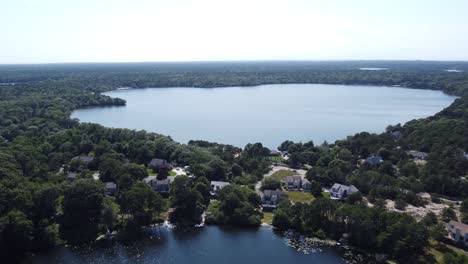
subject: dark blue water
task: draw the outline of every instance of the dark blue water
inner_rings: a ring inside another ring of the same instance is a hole
[[[416,118],[426,117],[435,114],[452,103],[455,97],[446,95],[439,91],[422,90],[391,87],[333,85],[310,84],[284,84],[251,87],[205,88],[163,88],[124,90],[105,93],[113,97],[119,97],[127,100],[127,107],[105,107],[76,110],[71,116],[86,122],[98,123],[105,126],[138,129],[169,135],[177,141],[184,143],[191,139],[201,139],[215,142],[231,144],[242,147],[249,143],[260,142],[271,148],[276,148],[283,140],[306,141],[312,140],[316,143],[321,143],[325,140],[331,142],[362,131],[381,133],[390,124],[403,123]]]
[[[319,246],[307,246],[298,240],[293,240],[295,247],[288,245],[288,239],[281,235],[276,234],[272,229],[264,227],[257,229],[233,229],[210,226],[204,228],[180,230],[170,230],[163,228],[154,228],[151,233],[134,242],[125,245],[117,242],[107,242],[72,248],[60,247],[45,255],[39,255],[27,258],[24,263],[45,264],[52,264],[65,263],[69,264],[94,263],[99,264],[122,263],[202,264],[246,264],[250,263],[259,264],[263,263],[274,264],[294,263],[301,264],[319,263],[324,264],[330,263],[337,264],[344,263],[341,250],[337,247]]]

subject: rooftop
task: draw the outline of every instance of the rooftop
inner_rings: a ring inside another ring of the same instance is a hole
[[[463,234],[468,233],[468,225],[463,223],[451,220],[449,223],[449,226],[453,226],[454,229],[460,229],[461,234]]]

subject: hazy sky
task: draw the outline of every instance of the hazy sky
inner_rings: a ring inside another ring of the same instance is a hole
[[[125,0],[0,0],[0,63],[9,63],[147,61],[239,60],[334,60],[357,59],[413,59],[436,60],[468,60],[468,0],[268,0]]]

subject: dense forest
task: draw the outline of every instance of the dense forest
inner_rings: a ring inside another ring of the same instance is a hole
[[[288,166],[309,168],[306,176],[314,185],[316,200],[308,204],[283,202],[274,213],[273,225],[281,229],[292,229],[319,237],[338,238],[348,232],[351,245],[374,252],[385,253],[395,259],[423,252],[431,239],[440,239],[439,220],[428,217],[418,222],[408,215],[384,210],[381,204],[386,199],[394,200],[403,209],[406,205],[423,206],[425,202],[417,194],[421,192],[431,193],[434,200],[441,198],[463,200],[468,199],[468,161],[465,155],[468,147],[468,63],[455,62],[286,62],[95,64],[7,65],[0,66],[0,258],[19,258],[28,251],[43,251],[62,243],[72,244],[93,241],[100,235],[118,230],[129,237],[137,233],[140,227],[163,221],[167,213],[171,222],[182,225],[200,223],[204,211],[210,206],[216,207],[216,214],[207,219],[208,223],[250,226],[257,226],[261,223],[260,198],[253,187],[269,169],[272,161],[267,157],[270,152],[259,143],[249,144],[243,148],[202,141],[191,141],[187,144],[177,143],[169,137],[144,131],[108,128],[93,124],[80,123],[69,116],[74,109],[91,106],[126,105],[124,100],[100,94],[119,87],[158,87],[196,86],[200,87],[241,86],[275,83],[314,83],[392,85],[423,89],[434,89],[460,96],[452,105],[430,118],[411,121],[404,125],[391,124],[383,134],[360,133],[332,143],[317,144],[286,141],[277,149],[289,152]],[[167,160],[178,166],[189,166],[192,177],[176,177],[168,194],[158,194],[142,181],[148,175],[148,163],[155,158]],[[320,198],[320,188],[336,183],[355,184],[362,194],[343,203]],[[231,185],[223,189],[216,203],[210,205],[210,181],[229,181]],[[407,153],[410,149],[429,153],[425,165],[417,164]],[[468,223],[468,205],[463,204],[460,218],[448,210],[444,214],[445,219],[455,219]],[[119,195],[107,196],[104,182],[115,182],[119,187]],[[362,160],[379,155],[384,161],[376,165],[363,164]],[[389,69],[380,71],[362,71],[359,67],[380,67]],[[79,171],[75,181],[67,180],[67,173]],[[73,157],[93,157],[92,161],[85,163]],[[364,202],[364,197],[375,206],[369,209]],[[446,69],[458,69],[466,72],[445,72]],[[100,180],[92,179],[97,171]]]

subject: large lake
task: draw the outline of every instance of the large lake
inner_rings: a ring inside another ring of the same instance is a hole
[[[276,148],[283,140],[304,141],[312,140],[316,143],[321,143],[325,140],[331,142],[362,131],[381,133],[390,124],[403,123],[413,119],[425,117],[435,114],[452,103],[455,98],[438,91],[411,89],[392,87],[334,85],[312,84],[278,84],[249,87],[203,88],[153,88],[111,91],[105,94],[127,100],[127,105],[122,107],[106,107],[82,109],[73,112],[72,117],[78,118],[83,122],[99,123],[105,126],[138,129],[169,135],[177,141],[184,143],[191,139],[199,139],[236,145],[242,147],[249,143],[260,142],[271,148]]]
[[[335,247],[328,247],[309,245],[295,239],[290,240],[281,235],[275,234],[270,228],[248,229],[230,229],[212,226],[202,228],[178,231],[161,228],[153,228],[150,233],[138,240],[127,245],[116,242],[99,243],[77,247],[58,247],[48,254],[32,256],[25,259],[24,263],[35,264],[86,264],[90,263],[97,264],[125,263],[198,264],[258,264],[262,263],[275,264],[293,263],[298,264],[320,263],[325,264],[338,264],[345,263],[342,257],[344,253],[342,249]]]

